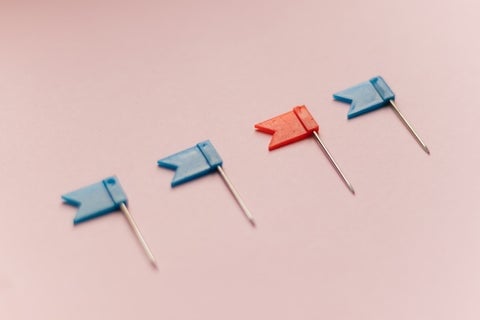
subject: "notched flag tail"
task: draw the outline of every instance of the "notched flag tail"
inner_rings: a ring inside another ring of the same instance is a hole
[[[389,104],[391,100],[395,100],[395,95],[389,87],[382,77],[378,76],[349,88],[333,94],[334,99],[342,102],[351,103],[347,117],[350,119],[368,112],[373,111]]]
[[[273,135],[269,145],[269,150],[273,150],[308,137],[311,137],[314,131],[318,131],[319,127],[318,125],[306,107],[307,106],[297,106],[291,111],[257,124],[255,124],[255,127],[258,131]]]
[[[65,203],[79,208],[74,219],[74,225],[106,214],[119,210],[122,203],[127,204],[127,198],[116,176],[111,176],[97,183],[90,185],[69,193],[65,194],[61,196]]]
[[[222,165],[222,160],[212,144],[209,140],[206,140],[197,144],[193,147],[189,148],[157,161],[158,166],[166,168],[171,170],[175,170],[175,173],[170,186],[174,187],[200,177],[216,171],[218,167]]]

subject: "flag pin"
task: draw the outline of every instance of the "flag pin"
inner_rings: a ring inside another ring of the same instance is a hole
[[[395,103],[395,95],[382,77],[378,76],[337,93],[333,94],[334,99],[342,102],[351,103],[347,117],[350,119],[368,112],[373,111],[385,106],[390,105],[398,117],[418,143],[427,154],[430,154],[429,149],[399,110]]]
[[[351,192],[353,194],[355,194],[354,188],[345,176],[321,139],[318,133],[319,129],[318,125],[306,107],[307,106],[297,106],[291,111],[257,124],[254,126],[258,131],[273,135],[272,136],[269,146],[269,150],[273,150],[309,137],[313,135],[313,136],[342,180]]]
[[[210,141],[208,140],[199,143],[192,147],[184,150],[157,161],[158,166],[176,171],[175,173],[170,186],[174,187],[211,173],[218,171],[227,186],[246,216],[250,223],[255,226],[254,218],[237,191],[229,178],[226,174],[222,167],[223,162],[221,158]]]
[[[138,239],[150,261],[154,267],[158,267],[152,252],[143,237],[139,229],[127,207],[127,197],[121,186],[117,177],[113,176],[104,179],[100,182],[89,185],[72,192],[65,194],[61,196],[65,203],[79,208],[73,221],[75,225],[106,214],[119,210],[124,214],[128,222]]]

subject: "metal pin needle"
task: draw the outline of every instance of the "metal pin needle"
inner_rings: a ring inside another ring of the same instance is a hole
[[[316,140],[320,146],[322,150],[336,171],[337,173],[341,178],[352,194],[355,194],[355,191],[352,185],[347,179],[330,153],[324,144],[321,140],[319,135],[317,131],[313,131],[313,134]]]
[[[416,140],[417,142],[422,148],[426,153],[430,155],[430,152],[428,148],[418,135],[413,128],[406,119],[401,113],[397,107],[393,99],[389,100],[390,104],[397,115],[402,122]]]
[[[223,169],[222,166],[217,166],[217,169],[225,183],[236,200],[239,205],[243,211],[245,215],[251,224],[251,225],[255,227],[255,222],[253,217],[251,213],[241,198],[239,193],[238,192],[235,188],[231,181],[226,174]]]
[[[121,203],[120,206],[121,211],[122,211],[127,219],[128,222],[135,234],[143,248],[153,267],[157,268],[157,265],[156,260],[151,250],[146,242],[143,237],[139,229],[127,207],[125,203]]]

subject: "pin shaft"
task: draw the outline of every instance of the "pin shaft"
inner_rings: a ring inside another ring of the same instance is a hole
[[[253,226],[255,226],[255,222],[253,216],[245,204],[240,195],[223,169],[222,166],[217,166],[217,169],[221,176],[223,180],[229,189],[232,194],[243,211],[245,215],[249,221],[252,225]]]
[[[426,145],[418,135],[411,125],[401,113],[397,107],[393,99],[389,100],[389,101],[392,108],[398,117],[418,143],[427,154],[431,154],[427,146]]]
[[[125,203],[121,203],[120,208],[121,210],[124,214],[129,224],[143,248],[145,253],[149,259],[152,265],[156,268],[157,266],[156,260],[151,250],[146,242],[143,237],[133,217],[129,211]]]
[[[316,140],[324,153],[336,171],[337,173],[341,178],[352,194],[355,194],[355,191],[352,185],[345,176],[334,159],[331,154],[328,150],[325,145],[320,138],[320,137],[317,131],[313,131],[313,134]]]

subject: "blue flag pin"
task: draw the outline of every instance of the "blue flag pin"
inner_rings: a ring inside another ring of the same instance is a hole
[[[78,224],[103,215],[119,210],[123,212],[132,229],[140,242],[145,252],[153,266],[156,267],[156,261],[152,252],[143,237],[139,229],[127,207],[127,197],[121,186],[117,177],[113,176],[104,179],[101,181],[84,187],[61,196],[65,203],[79,208],[74,219],[74,224]]]
[[[252,215],[241,198],[239,194],[226,174],[222,167],[223,162],[221,158],[210,141],[208,140],[199,143],[192,147],[184,150],[157,161],[158,166],[176,171],[171,183],[172,188],[179,185],[214,172],[218,171],[225,183],[236,200],[247,218],[254,227],[255,223]]]
[[[426,153],[430,154],[429,149],[403,115],[399,111],[394,101],[395,99],[395,95],[382,77],[378,76],[373,78],[368,81],[363,82],[339,92],[333,94],[334,99],[343,102],[350,103],[350,108],[346,117],[349,119],[353,118],[388,105],[390,105],[399,118]]]

